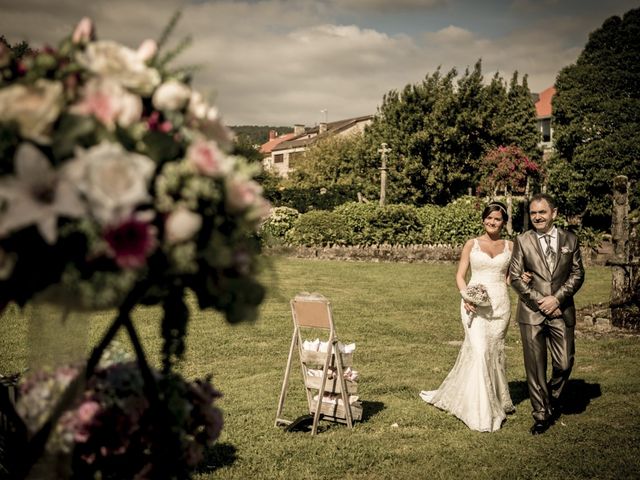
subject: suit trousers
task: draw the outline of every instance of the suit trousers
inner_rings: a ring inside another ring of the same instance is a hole
[[[542,323],[537,325],[519,323],[523,345],[524,360],[530,399],[533,410],[532,415],[536,421],[547,421],[551,416],[573,367],[575,353],[574,326],[568,327],[562,317],[561,318],[547,319]],[[547,363],[548,349],[551,353],[552,367],[552,378],[547,383]]]

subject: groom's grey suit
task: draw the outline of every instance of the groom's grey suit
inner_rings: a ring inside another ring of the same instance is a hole
[[[517,310],[517,320],[520,326],[529,393],[533,411],[533,416],[536,421],[548,421],[552,415],[553,408],[560,395],[573,366],[575,349],[574,344],[575,308],[573,297],[584,281],[584,271],[577,237],[572,233],[558,228],[555,267],[550,271],[545,260],[536,231],[530,230],[520,235],[515,239],[510,269],[511,285],[519,295]],[[562,316],[554,318],[544,315],[538,305],[538,300],[553,294],[557,298]],[[547,347],[551,351],[552,367],[552,379],[547,383]],[[520,280],[523,272],[529,272],[533,275],[529,284]]]

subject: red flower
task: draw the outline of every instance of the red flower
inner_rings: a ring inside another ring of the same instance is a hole
[[[118,266],[122,268],[138,268],[142,266],[146,263],[146,259],[156,246],[156,229],[150,224],[133,217],[118,225],[106,230],[104,237],[109,246],[110,252]]]

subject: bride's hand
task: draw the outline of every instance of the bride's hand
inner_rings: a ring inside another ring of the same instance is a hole
[[[527,285],[530,283],[533,277],[532,273],[530,272],[526,272],[526,271],[522,273],[520,277],[521,281]]]
[[[476,313],[476,306],[473,304],[466,301],[463,301],[463,304],[465,309],[467,313]]]

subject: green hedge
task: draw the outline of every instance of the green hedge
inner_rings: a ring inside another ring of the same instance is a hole
[[[277,207],[272,210],[270,217],[263,226],[261,234],[263,241],[268,245],[287,243],[292,245],[309,246],[343,245],[348,246],[365,246],[387,244],[400,246],[421,244],[426,245],[443,244],[457,246],[462,245],[468,239],[482,234],[481,212],[485,205],[474,197],[463,197],[445,206],[429,205],[418,207],[403,204],[382,206],[374,203],[361,203],[351,202],[340,205],[333,210],[314,210],[304,213],[290,207]],[[603,241],[603,233],[587,228],[576,228],[583,245],[596,249]],[[560,215],[556,223],[560,226],[574,230]],[[514,204],[514,217],[520,212]]]
[[[405,245],[418,244],[441,244],[462,245],[465,240],[482,232],[480,217],[483,206],[473,197],[458,200],[444,207],[431,205],[420,207],[405,204],[381,206],[371,203],[346,203],[339,206],[332,211],[311,211],[300,215],[283,237],[286,243],[305,246],[340,245],[359,245],[363,246],[381,244]]]

